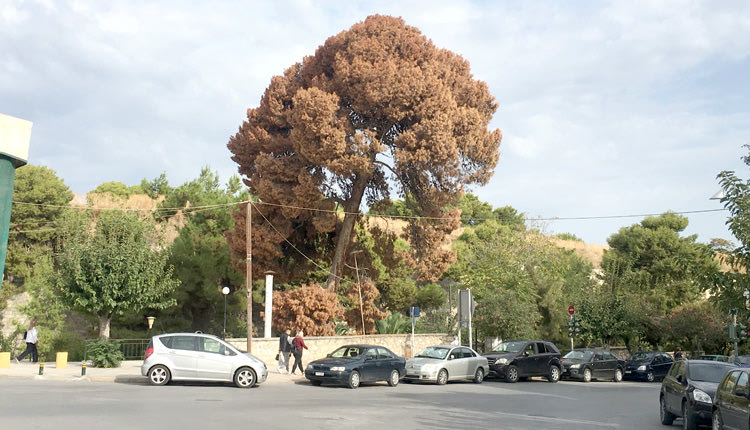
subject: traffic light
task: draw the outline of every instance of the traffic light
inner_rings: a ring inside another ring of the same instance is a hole
[[[727,327],[728,331],[729,338],[732,339],[732,340],[737,338],[737,334],[736,327],[735,325],[730,323]]]
[[[737,324],[736,331],[739,339],[743,339],[748,337],[747,327],[742,324]]]
[[[575,335],[579,335],[581,332],[580,321],[581,320],[576,317],[572,317],[569,321],[567,327],[568,327],[568,331],[569,337],[574,337]]]

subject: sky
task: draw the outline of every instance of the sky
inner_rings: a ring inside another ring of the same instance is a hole
[[[238,170],[226,145],[245,118],[247,109],[257,106],[272,77],[314,52],[325,40],[373,14],[400,16],[439,46],[467,58],[475,78],[485,81],[500,107],[489,126],[503,130],[500,160],[488,185],[469,189],[496,208],[510,204],[548,234],[569,232],[589,243],[603,243],[619,229],[640,222],[644,214],[688,212],[689,225],[684,234],[696,234],[702,243],[714,238],[734,239],[725,227],[727,215],[719,202],[708,199],[720,189],[716,176],[722,170],[735,170],[741,178],[750,176],[741,159],[750,140],[750,1],[646,0],[573,2],[541,1],[222,1],[44,1],[4,0],[0,2],[0,112],[34,122],[28,163],[52,168],[75,193],[87,193],[103,182],[118,181],[131,186],[164,173],[173,187],[197,177],[205,165],[218,172],[224,182]]]

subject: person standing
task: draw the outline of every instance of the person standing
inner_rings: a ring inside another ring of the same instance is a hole
[[[295,374],[295,371],[298,366],[302,375],[304,375],[304,370],[302,366],[302,360],[303,348],[308,349],[304,342],[303,337],[304,333],[300,329],[292,341],[292,352],[294,355],[295,360],[293,366],[291,374]]]
[[[279,373],[289,373],[289,369],[288,366],[290,357],[291,349],[290,329],[286,329],[280,336],[279,345],[278,361],[279,369]]]
[[[16,362],[19,363],[25,357],[30,353],[32,360],[35,364],[38,360],[38,354],[37,350],[38,338],[38,332],[36,328],[36,321],[32,319],[29,330],[26,331],[25,341],[27,346],[25,351],[23,353],[16,357]]]
[[[681,351],[681,347],[678,346],[675,352],[674,353],[674,358],[675,360],[679,360],[683,358],[683,352]]]

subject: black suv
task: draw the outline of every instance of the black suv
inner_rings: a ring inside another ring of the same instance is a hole
[[[708,424],[711,420],[712,416],[713,399],[720,381],[728,371],[737,368],[732,364],[718,361],[696,360],[679,360],[674,362],[662,383],[660,394],[660,418],[663,425],[671,425],[676,418],[683,418],[683,429],[696,429],[700,423]]]
[[[560,351],[552,342],[539,340],[516,340],[503,342],[494,347],[490,352],[483,355],[487,357],[491,376],[502,378],[511,383],[515,383],[521,378],[540,376],[546,377],[552,383],[559,381],[562,368]]]

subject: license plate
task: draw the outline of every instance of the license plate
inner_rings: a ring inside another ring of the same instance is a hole
[[[626,370],[625,373],[628,374],[632,373],[630,370]]]
[[[324,376],[324,372],[315,372],[315,376]]]

